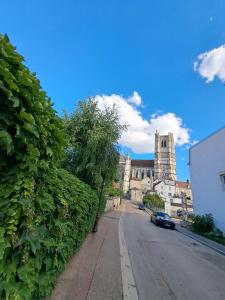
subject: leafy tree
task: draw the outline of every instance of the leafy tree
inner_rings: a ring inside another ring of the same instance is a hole
[[[157,194],[148,194],[150,195],[145,195],[143,199],[143,203],[146,204],[147,204],[151,207],[157,208],[161,208],[163,209],[165,204],[164,203],[163,199]]]
[[[111,197],[118,197],[122,196],[123,193],[121,189],[113,187],[114,186],[110,186],[106,188],[104,192],[105,192],[105,194]]]
[[[78,106],[71,116],[65,115],[64,121],[69,139],[69,146],[67,150],[67,158],[65,162],[67,169],[90,186],[97,191],[100,201],[102,198],[104,187],[109,185],[118,175],[119,150],[118,143],[121,133],[126,127],[120,124],[118,112],[116,107],[110,108],[105,108],[103,111],[98,108],[97,103],[94,98],[89,98],[88,101],[80,101]]]

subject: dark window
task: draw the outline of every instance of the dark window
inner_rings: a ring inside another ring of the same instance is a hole
[[[151,178],[150,177],[150,171],[147,171],[147,177]]]
[[[138,171],[136,171],[136,178],[138,178]]]
[[[166,139],[164,142],[164,147],[166,147]]]
[[[144,179],[144,172],[142,172],[142,179]]]
[[[161,145],[162,149],[164,147],[164,143],[162,139]]]

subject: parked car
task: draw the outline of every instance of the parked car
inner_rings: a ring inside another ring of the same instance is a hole
[[[152,223],[153,223],[158,226],[166,227],[168,228],[175,229],[175,224],[171,219],[171,217],[167,214],[163,212],[153,212],[153,214],[152,214],[150,219]]]
[[[141,202],[138,206],[139,209],[141,210],[145,210],[145,205],[142,203]]]

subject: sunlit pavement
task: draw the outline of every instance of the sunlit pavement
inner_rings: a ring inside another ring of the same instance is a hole
[[[138,210],[136,206],[126,201],[126,210],[122,217],[122,223],[127,247],[137,288],[139,299],[182,299],[192,300],[201,299],[225,299],[225,256],[222,255],[175,230],[172,230],[158,227],[151,223],[149,215],[146,212]]]

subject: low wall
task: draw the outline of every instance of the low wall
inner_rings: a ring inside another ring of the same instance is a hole
[[[111,197],[107,199],[105,211],[106,212],[113,209],[117,208],[121,203],[121,201],[120,197]]]

